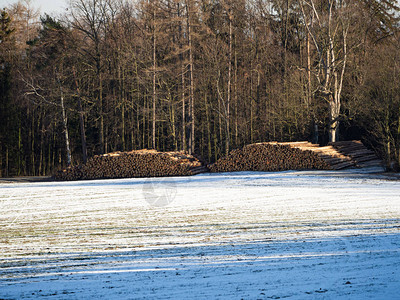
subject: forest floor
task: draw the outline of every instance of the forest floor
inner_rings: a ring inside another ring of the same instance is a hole
[[[42,298],[61,299],[101,298],[106,299],[178,299],[183,298],[208,299],[302,299],[306,298],[337,299],[397,299],[400,286],[400,181],[388,179],[397,177],[352,170],[338,172],[330,171],[243,172],[198,175],[189,177],[150,178],[64,182],[0,182],[0,299]]]

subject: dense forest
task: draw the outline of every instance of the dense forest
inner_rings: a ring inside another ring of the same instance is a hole
[[[72,0],[66,14],[57,16],[41,15],[25,0],[1,9],[0,32],[0,176],[49,175],[69,165],[75,165],[96,154],[146,148],[153,148],[161,151],[185,150],[212,162],[234,149],[253,142],[306,140],[322,144],[337,140],[360,139],[379,154],[391,168],[398,168],[400,159],[400,55],[399,10],[395,0],[100,0]]]

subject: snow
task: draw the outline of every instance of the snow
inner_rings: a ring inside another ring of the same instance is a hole
[[[191,177],[179,177],[62,182],[18,183],[0,183],[0,299],[31,298],[173,299],[189,298],[202,299],[302,299],[306,298],[337,299],[400,299],[400,181],[390,180],[384,176],[350,170],[341,172],[321,171],[292,171],[271,173],[253,172],[202,174]]]

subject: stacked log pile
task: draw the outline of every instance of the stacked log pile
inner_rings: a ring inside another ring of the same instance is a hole
[[[98,155],[91,158],[84,164],[69,168],[58,172],[54,177],[58,180],[77,180],[94,179],[117,178],[150,177],[173,176],[188,176],[208,171],[207,167],[202,164],[197,158],[184,152],[158,152],[154,150],[148,150],[144,149],[130,152],[116,152],[103,155]]]
[[[289,142],[287,143],[280,143],[283,144],[288,145],[292,147],[297,148],[303,151],[311,151],[317,155],[329,165],[331,169],[335,170],[339,170],[353,167],[357,167],[356,162],[352,160],[349,156],[341,152],[332,145],[325,146],[321,147],[317,144],[313,144],[309,142]]]
[[[197,158],[184,152],[160,152],[145,149],[128,152],[117,152],[95,156],[84,165],[80,165],[58,172],[54,177],[58,180],[70,180],[114,178],[151,177],[174,176],[189,176],[209,171],[214,172],[257,171],[273,171],[314,169],[319,170],[338,170],[353,167],[360,167],[383,166],[382,161],[377,158],[374,152],[370,151],[359,141],[347,141],[334,143],[323,147],[307,142],[294,142],[282,143],[274,142],[250,144],[242,148],[231,151],[228,156],[220,159],[208,168]]]
[[[331,143],[327,146],[321,147],[319,145],[306,142],[297,142],[279,143],[282,145],[288,145],[305,151],[309,150],[315,153],[328,164],[329,164],[332,170],[339,170],[349,168],[383,167],[383,162],[376,155],[374,152],[366,148],[361,141],[355,141],[343,141]]]
[[[223,172],[246,171],[281,171],[285,170],[324,169],[331,169],[329,165],[315,153],[309,150],[303,150],[288,144],[272,142],[273,143],[260,143],[247,145],[241,149],[237,149],[230,152],[228,156],[220,159],[210,167],[210,172]]]
[[[353,140],[355,141],[342,141],[329,144],[334,147],[338,151],[344,155],[350,158],[354,162],[356,166],[360,168],[373,167],[382,167],[384,164],[382,160],[378,158],[374,152],[366,148],[361,141]]]

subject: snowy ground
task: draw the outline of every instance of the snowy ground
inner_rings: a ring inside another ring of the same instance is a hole
[[[306,299],[400,299],[400,182],[353,171],[341,172],[300,172],[290,171],[275,173],[248,172],[244,173],[204,174],[193,177],[107,180],[71,182],[0,183],[0,299],[40,298],[65,299],[97,298],[164,299],[194,298],[199,299],[277,299],[281,298]]]

